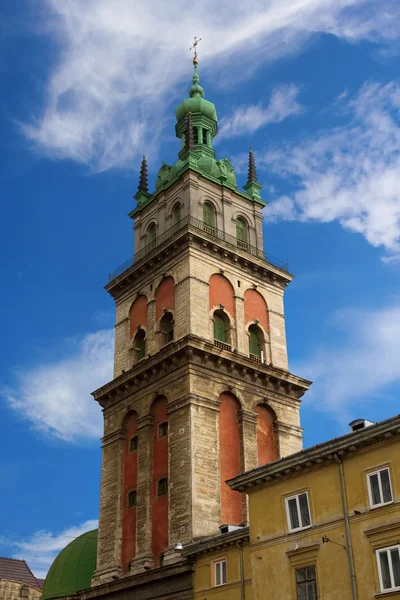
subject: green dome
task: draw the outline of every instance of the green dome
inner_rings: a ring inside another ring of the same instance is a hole
[[[98,530],[92,530],[78,537],[65,547],[55,559],[48,573],[43,586],[42,600],[47,600],[69,596],[73,596],[82,590],[90,587],[91,579],[96,568],[97,546]]]
[[[195,63],[194,68],[193,84],[189,91],[190,98],[185,99],[176,109],[176,118],[178,122],[190,112],[195,115],[199,113],[208,118],[216,122],[217,122],[217,115],[215,105],[203,98],[204,94],[204,90],[199,84],[199,76],[197,70],[197,66]]]

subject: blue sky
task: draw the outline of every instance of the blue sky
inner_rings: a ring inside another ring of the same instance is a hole
[[[191,74],[190,47],[193,35],[203,36],[199,51],[201,80],[207,98],[215,102],[221,124],[215,150],[234,161],[240,186],[245,182],[248,145],[253,145],[265,201],[264,250],[287,260],[296,278],[286,292],[287,335],[291,371],[315,381],[301,407],[306,446],[347,432],[350,419],[361,417],[380,420],[399,413],[400,345],[400,71],[399,54],[400,6],[397,1],[381,0],[377,15],[375,2],[364,0],[233,1],[220,6],[208,0],[191,8],[183,0],[138,2],[134,0],[39,0],[35,3],[4,1],[0,8],[0,126],[0,177],[2,192],[3,319],[2,323],[0,472],[3,490],[0,502],[0,555],[26,558],[38,577],[44,574],[56,552],[76,535],[94,526],[98,515],[101,413],[89,393],[111,377],[114,304],[103,289],[108,273],[132,254],[133,232],[127,214],[133,207],[141,154],[147,153],[152,185],[162,160],[173,163],[180,145],[174,136],[174,107],[187,95]]]

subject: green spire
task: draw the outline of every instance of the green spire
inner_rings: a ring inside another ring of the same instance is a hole
[[[189,95],[191,98],[196,97],[203,97],[204,95],[204,89],[199,85],[200,81],[200,78],[198,72],[198,67],[197,63],[194,63],[194,67],[193,84],[189,91]]]

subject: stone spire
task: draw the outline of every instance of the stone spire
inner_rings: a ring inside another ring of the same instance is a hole
[[[187,121],[185,135],[185,141],[184,150],[187,151],[192,151],[192,153],[195,149],[194,134],[191,116],[191,112],[189,112],[187,116]]]
[[[138,192],[142,191],[148,193],[148,182],[147,165],[146,158],[144,155],[142,161],[141,165],[139,183],[138,188]]]
[[[250,147],[249,155],[248,168],[248,179],[247,183],[252,182],[258,182],[256,170],[256,168],[254,156],[251,145]]]
[[[250,148],[249,155],[248,178],[247,183],[243,187],[251,198],[256,201],[261,200],[260,191],[262,186],[258,181],[257,176],[254,156],[253,151],[251,146]]]

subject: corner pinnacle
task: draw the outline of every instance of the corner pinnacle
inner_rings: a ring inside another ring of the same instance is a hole
[[[255,161],[252,146],[250,146],[249,156],[248,169],[248,183],[253,182],[258,182]]]
[[[138,188],[138,192],[142,191],[146,193],[148,193],[148,184],[147,165],[146,158],[144,155],[142,161],[141,165],[139,183]]]

